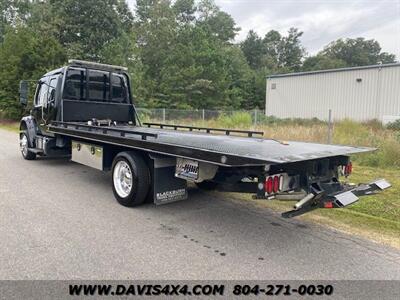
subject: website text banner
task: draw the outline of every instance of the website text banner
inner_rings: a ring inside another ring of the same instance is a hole
[[[136,298],[155,299],[211,299],[297,299],[301,297],[308,299],[400,299],[400,281],[367,281],[363,280],[357,281],[331,281],[327,280],[321,281],[316,280],[296,281],[287,280],[255,281],[232,280],[228,281],[219,280],[205,281],[182,281],[176,280],[162,281],[97,281],[76,281],[30,281],[26,280],[17,281],[0,281],[0,299],[77,299],[88,298],[97,299],[101,298],[110,299],[132,299]]]

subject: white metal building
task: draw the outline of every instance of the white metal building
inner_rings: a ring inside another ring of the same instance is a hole
[[[311,118],[315,117],[322,120],[327,120],[330,108],[332,111],[333,119],[338,120],[345,118],[361,121],[379,119],[385,123],[400,118],[400,63],[358,67],[285,74],[280,74],[267,77],[266,90],[266,115],[282,118]]]

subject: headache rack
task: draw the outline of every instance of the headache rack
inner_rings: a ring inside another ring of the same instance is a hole
[[[83,128],[87,128],[89,132],[93,130],[93,129],[101,131],[103,134],[107,134],[109,132],[117,132],[119,133],[121,137],[123,137],[127,134],[140,135],[142,140],[147,140],[147,137],[158,138],[157,134],[152,133],[148,133],[134,130],[130,130],[118,128],[114,128],[109,126],[100,126],[90,125],[73,122],[66,122],[52,121],[51,126],[67,128],[72,128],[78,130]]]
[[[68,59],[68,65],[72,67],[90,68],[108,71],[123,71],[127,72],[128,68],[121,66],[105,64],[81,60],[74,59],[70,59],[69,61]]]
[[[237,130],[233,129],[209,128],[207,127],[187,126],[185,125],[175,125],[159,123],[142,123],[149,128],[153,126],[161,128],[161,129],[166,128],[171,128],[175,130],[183,129],[187,129],[190,131],[195,131],[193,130],[201,131],[205,131],[206,133],[219,132],[224,132],[226,136],[232,133],[248,134],[246,135],[249,137],[253,137],[253,135],[258,135],[263,136],[264,133],[260,131]]]

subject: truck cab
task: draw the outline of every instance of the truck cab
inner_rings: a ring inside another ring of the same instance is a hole
[[[38,81],[35,92],[33,106],[31,112],[31,116],[35,121],[38,127],[38,132],[47,135],[54,136],[46,132],[46,126],[51,120],[55,120],[57,109],[60,105],[59,104],[60,101],[56,101],[56,99],[59,100],[63,76],[62,77],[63,68],[52,71],[46,74]]]
[[[69,147],[63,137],[57,137],[48,130],[48,125],[53,121],[68,122],[86,122],[93,119],[98,120],[108,119],[119,123],[135,125],[137,121],[131,93],[129,76],[124,67],[101,64],[77,60],[70,60],[68,65],[44,74],[37,82],[30,115],[22,118],[20,126],[21,134],[20,140],[22,155],[28,159],[33,159],[37,155],[49,155],[66,154]],[[21,101],[24,105],[27,97],[27,88],[20,90]],[[23,81],[20,86],[28,86]]]

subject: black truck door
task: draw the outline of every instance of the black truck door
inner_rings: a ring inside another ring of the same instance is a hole
[[[48,88],[46,100],[43,104],[42,111],[42,118],[45,124],[49,124],[50,122],[55,120],[56,110],[56,89],[59,76],[60,75],[57,75],[49,77],[48,86]]]
[[[43,107],[44,103],[47,103],[48,85],[48,77],[43,77],[43,78],[39,80],[37,88],[35,95],[34,104],[31,114],[35,119],[42,133],[45,133],[44,126],[45,126],[45,122],[43,119]]]

